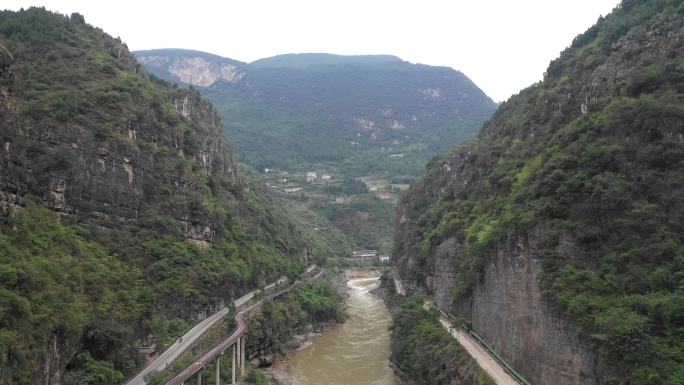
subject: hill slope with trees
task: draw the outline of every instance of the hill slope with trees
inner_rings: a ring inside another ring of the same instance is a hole
[[[503,104],[475,138],[432,161],[422,179],[403,197],[399,209],[394,256],[397,269],[408,287],[421,287],[433,294],[439,306],[471,321],[475,330],[532,383],[576,384],[684,384],[684,235],[684,48],[684,4],[679,0],[625,0],[609,15],[581,35],[549,66],[543,81],[524,90]]]
[[[162,49],[134,53],[151,72],[170,81],[194,86],[217,104],[236,147],[237,152],[245,163],[258,169],[271,168],[292,170],[318,163],[332,162],[343,164],[349,173],[359,176],[374,172],[390,172],[394,175],[416,175],[429,158],[475,133],[496,107],[482,91],[463,74],[450,68],[412,64],[390,55],[348,56],[325,54],[292,54],[263,59],[249,64],[194,51]],[[214,73],[211,85],[201,79],[206,72]],[[228,72],[239,74],[229,79],[220,75]],[[401,153],[401,158],[389,156]]]
[[[76,13],[68,17],[36,8],[16,12],[0,11],[0,132],[3,148],[0,169],[0,368],[3,380],[15,384],[116,384],[145,360],[136,349],[153,338],[158,348],[163,348],[197,319],[213,311],[227,301],[285,274],[294,276],[315,258],[326,258],[349,250],[344,240],[313,233],[308,224],[289,218],[277,198],[241,175],[219,117],[213,105],[193,91],[176,87],[147,73],[122,42],[85,23],[84,17]]]
[[[400,191],[414,181],[430,158],[473,135],[494,110],[495,104],[463,74],[450,68],[407,63],[396,56],[382,55],[347,56],[319,53],[282,55],[245,63],[201,52],[175,49],[161,49],[134,53],[149,71],[169,81],[194,88],[215,102],[239,156],[259,181],[278,191],[301,209],[311,209],[331,222],[344,233],[354,247],[378,249],[387,254],[391,248],[391,224],[394,220],[393,205]],[[327,179],[305,180],[307,172],[317,172],[318,176],[328,175]],[[368,185],[360,189],[347,188],[355,184]]]

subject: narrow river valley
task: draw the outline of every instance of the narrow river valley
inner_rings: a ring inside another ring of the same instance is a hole
[[[389,326],[392,319],[383,301],[369,292],[378,286],[379,278],[361,278],[348,281],[349,295],[347,302],[348,320],[337,328],[325,333],[314,341],[313,345],[296,353],[289,361],[289,369],[295,385],[396,385],[397,381],[388,363],[390,353]]]

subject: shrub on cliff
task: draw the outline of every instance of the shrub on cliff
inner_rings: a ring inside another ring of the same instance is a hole
[[[393,323],[391,329],[391,361],[400,369],[413,380],[422,385],[447,385],[455,383],[473,385],[494,385],[493,381],[458,344],[453,336],[448,333],[440,324],[439,315],[436,311],[426,311],[423,307],[423,297],[415,296],[402,302],[393,309]]]

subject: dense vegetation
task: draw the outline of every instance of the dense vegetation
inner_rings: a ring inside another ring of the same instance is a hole
[[[259,67],[274,68],[282,67],[287,68],[296,68],[303,69],[314,66],[329,65],[367,64],[398,63],[402,61],[400,58],[390,55],[341,55],[322,53],[302,53],[298,54],[284,54],[256,60],[250,63],[251,66]]]
[[[268,169],[302,173],[323,168],[346,183],[332,185],[322,193],[326,199],[309,202],[302,200],[302,206],[322,208],[324,213],[339,211],[341,205],[331,204],[339,195],[353,195],[353,199],[371,203],[376,209],[383,204],[367,199],[365,186],[356,178],[367,176],[374,179],[412,181],[420,174],[426,162],[434,155],[467,138],[475,132],[494,109],[494,103],[462,73],[446,68],[411,64],[396,57],[384,55],[362,56],[345,56],[325,54],[292,54],[263,59],[247,64],[204,53],[174,49],[136,52],[151,72],[170,81],[180,82],[179,75],[172,73],[180,68],[199,76],[207,70],[219,74],[219,68],[228,68],[238,74],[233,81],[218,80],[210,86],[196,88],[217,104],[241,161],[257,171]],[[368,218],[351,215],[328,217],[335,223],[344,223],[341,228],[351,245],[362,248],[389,248],[391,233],[387,224],[395,221],[390,203],[386,205]],[[349,207],[343,210],[349,213],[362,213],[366,211]]]
[[[390,203],[382,200],[372,195],[368,194],[359,196],[349,204],[341,205],[330,205],[326,204],[312,205],[314,210],[330,220],[335,226],[345,233],[356,248],[367,248],[380,250],[384,253],[388,253],[392,248],[392,242],[391,235],[394,223],[395,207]]]
[[[200,314],[211,311],[224,302],[284,274],[295,277],[314,256],[320,261],[337,253],[329,239],[312,231],[304,221],[291,221],[275,197],[239,176],[219,119],[211,104],[192,91],[178,88],[147,74],[128,52],[124,44],[85,23],[82,15],[61,16],[36,7],[18,12],[0,11],[0,44],[12,53],[15,88],[0,89],[14,100],[19,130],[7,139],[23,155],[16,165],[24,169],[27,204],[16,217],[3,217],[0,238],[0,371],[4,379],[14,384],[58,382],[65,384],[116,384],[143,361],[136,349],[151,333],[160,349],[189,327]]]
[[[154,50],[135,53],[144,60],[148,57],[171,57],[178,60],[200,57],[211,63],[235,66],[246,75],[238,82],[218,81],[210,86],[198,89],[217,104],[241,161],[257,169],[270,168],[294,170],[320,163],[341,162],[345,170],[356,176],[377,172],[418,175],[426,160],[437,152],[445,150],[473,134],[494,109],[494,103],[463,74],[453,69],[410,64],[392,56],[344,56],[320,54],[282,55],[248,64],[193,51],[173,50]],[[170,81],[179,82],[179,78],[166,67],[150,61],[147,69]],[[395,153],[405,154],[400,158],[390,158]]]
[[[293,335],[304,330],[307,325],[323,325],[341,322],[344,318],[341,304],[342,300],[328,279],[318,279],[276,300],[266,300],[263,307],[249,317],[249,330],[247,338],[247,347],[250,354],[264,353],[269,354],[285,354],[289,348],[287,344],[291,339]]]
[[[154,310],[154,296],[151,289],[144,287],[141,271],[128,266],[107,253],[100,245],[87,241],[72,229],[60,223],[51,212],[35,203],[30,203],[17,217],[14,231],[0,233],[0,366],[6,379],[14,379],[12,383],[30,383],[38,367],[44,367],[48,356],[49,345],[82,340],[87,349],[80,352],[69,366],[75,373],[74,383],[99,384],[117,384],[123,377],[121,370],[130,366],[131,348],[130,344],[136,325],[142,320],[152,321]]]
[[[494,385],[493,381],[477,364],[449,333],[441,326],[437,310],[427,311],[422,307],[424,298],[417,296],[403,301],[393,308],[393,322],[391,330],[391,361],[410,378],[416,380],[419,385],[473,384]]]
[[[573,42],[560,58],[551,63],[544,81],[529,88],[502,105],[476,139],[431,162],[426,175],[403,200],[404,212],[412,218],[409,232],[398,233],[396,254],[405,260],[413,254],[419,262],[412,267],[406,266],[408,276],[425,283],[426,265],[437,244],[453,236],[460,244],[455,306],[467,302],[484,264],[497,250],[523,239],[536,244],[535,254],[543,260],[544,276],[540,285],[555,308],[575,320],[581,334],[596,346],[600,356],[614,367],[606,382],[618,384],[684,384],[684,231],[684,145],[681,139],[684,134],[684,50],[670,35],[680,36],[684,6],[681,1],[655,0],[647,1],[626,1]]]

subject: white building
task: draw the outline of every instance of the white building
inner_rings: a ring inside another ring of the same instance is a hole
[[[352,256],[356,258],[374,257],[378,256],[378,251],[376,250],[356,250],[355,252],[354,250]]]
[[[325,174],[321,176],[321,179],[324,180],[329,180],[331,179],[331,175]]]
[[[316,180],[317,178],[317,173],[315,172],[307,172],[306,178],[307,182],[311,182]]]

